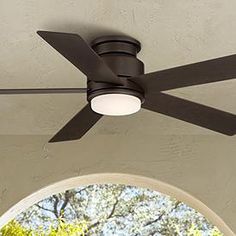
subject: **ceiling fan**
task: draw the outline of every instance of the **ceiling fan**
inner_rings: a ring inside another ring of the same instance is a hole
[[[71,119],[49,142],[56,142],[80,139],[103,115],[119,116],[120,115],[128,115],[137,112],[141,108],[160,113],[181,120],[227,135],[231,136],[236,134],[236,115],[222,111],[160,92],[166,90],[227,80],[236,78],[236,55],[232,55],[215,59],[192,64],[146,74],[144,74],[144,64],[136,57],[141,48],[140,42],[133,38],[126,36],[106,36],[97,38],[89,45],[77,34],[42,31],[36,32],[49,44],[87,76],[87,88],[56,88],[34,89],[0,89],[0,94],[43,94],[66,93],[87,93],[88,104]]]

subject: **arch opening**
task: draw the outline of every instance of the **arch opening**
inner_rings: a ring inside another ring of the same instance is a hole
[[[177,188],[162,182],[152,179],[139,176],[124,174],[94,174],[72,178],[53,184],[38,191],[27,197],[8,210],[0,219],[0,226],[1,230],[6,229],[6,226],[16,227],[21,226],[23,230],[44,231],[42,235],[49,235],[49,231],[53,229],[58,230],[60,225],[65,230],[77,230],[78,235],[101,235],[101,231],[105,235],[187,235],[216,235],[234,235],[222,219],[201,202],[187,193]]]

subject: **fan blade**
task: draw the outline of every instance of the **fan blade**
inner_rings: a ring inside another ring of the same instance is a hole
[[[150,73],[131,78],[129,79],[137,83],[143,87],[146,92],[151,93],[184,87],[209,83],[233,79],[236,78],[236,55],[228,56],[206,61],[201,62],[182,66],[165,70]]]
[[[32,89],[0,89],[0,95],[10,95],[27,94],[60,94],[77,93],[85,93],[87,92],[87,88],[36,88]]]
[[[122,86],[122,82],[112,71],[105,63],[95,52],[79,35],[75,34],[64,33],[44,31],[37,31],[38,34],[49,44],[68,60],[82,72],[91,80],[99,82],[105,82],[117,84]]]
[[[146,109],[166,115],[171,117],[191,123],[217,132],[227,135],[231,136],[236,134],[236,115],[218,110],[213,108],[189,101],[180,98],[165,94],[161,93],[158,93],[147,96],[145,101],[142,107]]]
[[[49,141],[50,143],[55,142],[66,141],[80,139],[91,127],[103,116],[101,115],[96,113],[91,110],[90,105],[91,104],[87,104],[84,108],[71,119],[54,137]]]

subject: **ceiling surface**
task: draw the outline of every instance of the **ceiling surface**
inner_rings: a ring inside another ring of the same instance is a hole
[[[98,36],[113,34],[127,34],[141,41],[142,47],[139,57],[145,64],[147,72],[164,69],[236,53],[236,27],[235,1],[192,1],[150,1],[128,1],[124,0],[118,1],[77,1],[73,0],[65,1],[20,1],[15,0],[9,1],[2,0],[0,4],[1,19],[0,23],[1,33],[0,50],[1,54],[0,61],[0,88],[61,87],[86,87],[86,79],[83,74],[39,37],[36,33],[38,29],[77,33],[89,41]],[[86,102],[85,96],[80,94],[74,95],[58,95],[10,96],[2,96],[0,102],[0,111],[1,115],[0,130],[1,134],[48,134],[52,135],[68,121]],[[120,132],[153,134],[157,133],[162,134],[215,134],[211,131],[167,117],[147,111],[143,111],[133,116],[121,118],[104,118],[95,129],[94,133]],[[170,93],[234,113],[236,112],[236,81],[222,82],[213,84],[176,90]],[[144,130],[139,124],[148,121]]]
[[[145,64],[145,71],[149,72],[233,54],[236,54],[236,0],[225,1],[217,0],[208,1],[202,0],[180,0],[176,1],[166,0],[55,0],[0,0],[0,27],[1,31],[0,46],[0,88],[40,88],[63,87],[86,87],[86,77],[53,49],[36,34],[36,30],[44,30],[79,33],[84,39],[90,41],[98,36],[119,34],[132,36],[140,41],[142,45],[142,49],[138,56]],[[95,143],[97,148],[89,151],[91,156],[95,155],[100,159],[108,159],[113,151],[128,158],[132,155],[135,148],[141,142],[144,151],[139,150],[144,156],[163,159],[174,156],[181,162],[189,161],[188,156],[192,159],[188,164],[188,169],[200,159],[193,181],[188,173],[188,180],[184,179],[185,173],[180,171],[181,180],[174,181],[176,172],[172,162],[165,162],[167,174],[142,171],[139,163],[138,171],[132,171],[135,166],[135,160],[129,167],[121,165],[116,171],[134,172],[138,174],[147,174],[151,177],[161,178],[162,174],[167,177],[162,180],[175,184],[197,196],[206,203],[210,202],[205,192],[217,186],[212,176],[218,173],[218,179],[223,181],[215,193],[224,190],[225,181],[230,185],[227,195],[222,196],[211,206],[236,231],[236,226],[232,218],[236,219],[236,187],[232,184],[236,179],[235,169],[236,137],[228,137],[169,117],[143,110],[136,114],[131,116],[117,118],[105,117],[80,141],[71,142],[60,144],[46,144],[48,139],[52,136],[75,114],[86,104],[86,96],[80,94],[68,95],[28,95],[0,96],[0,133],[2,141],[2,157],[13,156],[1,163],[1,168],[9,167],[10,161],[30,155],[40,156],[46,149],[53,150],[51,155],[55,157],[58,153],[54,147],[63,147],[67,160],[76,153],[87,150]],[[168,93],[236,114],[236,80],[169,91]],[[49,183],[49,179],[44,179],[39,184],[33,181],[13,201],[15,202],[38,187]],[[0,175],[0,181],[7,178],[9,183],[3,189],[9,189],[16,183],[13,175],[8,178],[7,173],[2,171]],[[4,212],[13,202],[0,196],[3,207],[0,213]],[[25,158],[21,163],[29,168],[36,163]],[[102,146],[108,140],[112,148],[104,153]],[[32,136],[34,141],[30,142],[31,147],[35,152],[28,152],[27,145]],[[201,188],[204,184],[201,169],[204,173],[203,176],[209,181],[207,186]],[[55,181],[60,179],[62,175],[60,171],[51,180]],[[223,200],[224,213],[216,206]],[[211,170],[209,166],[213,162],[216,155],[218,159]],[[67,166],[68,176],[73,176],[73,171]],[[116,149],[116,144],[122,140],[122,147]],[[27,180],[27,171],[21,170]],[[168,154],[162,155],[164,150],[169,149]],[[100,171],[91,168],[90,173]],[[201,154],[201,158],[195,153],[193,149]],[[40,166],[44,168],[45,164],[44,159]],[[195,181],[199,173],[199,182]],[[18,147],[17,141],[23,146]],[[206,157],[206,164],[202,159]],[[210,148],[205,147],[208,143]]]

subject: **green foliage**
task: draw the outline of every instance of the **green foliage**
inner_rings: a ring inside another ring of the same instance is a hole
[[[51,226],[47,235],[50,236],[69,236],[67,235],[74,236],[85,236],[85,234],[87,231],[87,226],[86,222],[68,223],[64,223],[63,220],[60,220],[58,226],[56,227]],[[43,231],[41,235],[45,235],[43,233]]]
[[[87,226],[86,222],[74,223],[66,223],[62,221],[64,220],[59,220],[57,227],[51,225],[48,231],[45,233],[43,229],[36,229],[38,230],[32,229],[27,229],[20,224],[15,220],[13,220],[6,225],[1,229],[0,234],[2,236],[66,236],[70,235],[71,236],[84,236],[87,231]]]
[[[188,234],[186,235],[191,236],[203,236],[202,232],[198,229],[197,228],[193,223],[191,227],[188,231]],[[211,236],[223,236],[223,234],[215,227],[211,230],[210,235]]]
[[[1,229],[0,234],[0,235],[5,236],[33,236],[33,235],[32,231],[27,229],[20,225],[17,221],[14,220],[10,222]]]
[[[223,235],[215,226],[212,232],[212,236],[223,236]]]

